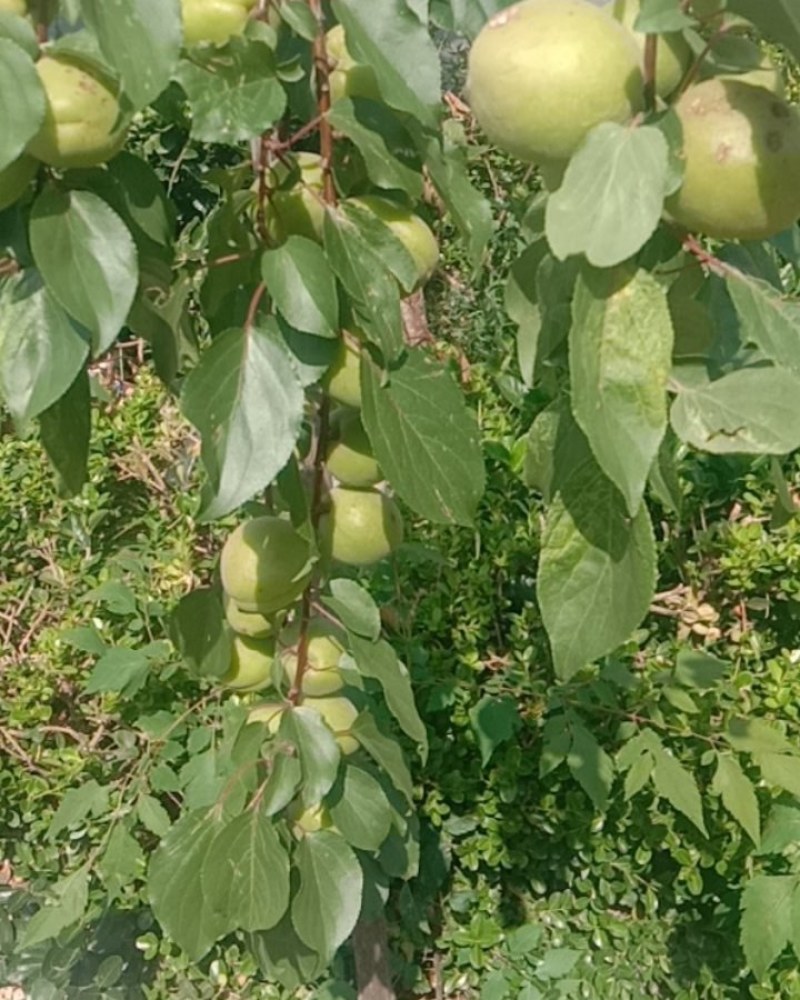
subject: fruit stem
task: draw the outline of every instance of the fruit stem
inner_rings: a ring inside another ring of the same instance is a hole
[[[334,148],[334,139],[333,130],[327,116],[331,106],[330,85],[330,64],[327,51],[324,14],[321,0],[308,0],[309,7],[317,22],[318,30],[313,47],[319,120],[320,146],[324,200],[330,205],[335,205],[337,200],[332,171]]]
[[[657,51],[658,36],[654,34],[647,34],[645,43],[644,56],[644,98],[646,111],[652,114],[656,109],[656,98],[657,94],[656,87]]]

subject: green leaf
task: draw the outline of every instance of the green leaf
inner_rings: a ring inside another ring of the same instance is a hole
[[[313,241],[297,236],[290,236],[281,246],[262,255],[262,274],[268,291],[280,312],[294,329],[321,337],[334,338],[339,336],[339,307],[335,278],[322,249]]]
[[[704,836],[708,836],[704,821],[700,794],[694,776],[680,764],[678,760],[662,748],[655,755],[655,766],[652,777],[657,794],[666,800],[693,823]]]
[[[506,972],[501,969],[496,969],[489,972],[481,984],[479,1000],[502,1000],[508,993],[510,985]]]
[[[38,132],[45,116],[45,93],[30,54],[13,41],[0,37],[0,119],[3,124],[0,133],[0,170],[4,169],[21,155],[30,141]]]
[[[222,677],[229,670],[231,661],[232,637],[229,629],[226,625],[222,602],[217,591],[210,588],[197,588],[182,598],[174,610],[170,622],[170,636],[188,669],[197,677]]]
[[[747,778],[735,757],[717,754],[717,768],[711,789],[721,796],[723,804],[727,810],[743,828],[758,849],[760,845],[760,815],[758,802],[752,782]]]
[[[725,737],[734,750],[756,754],[773,753],[792,753],[794,748],[781,731],[764,720],[756,717],[734,717],[729,721]]]
[[[91,430],[91,398],[89,380],[86,370],[82,369],[66,393],[39,416],[41,441],[48,457],[58,473],[62,490],[68,494],[78,494],[88,476],[87,468]]]
[[[485,485],[485,474],[476,420],[466,406],[463,395],[447,368],[418,352],[410,352],[401,367],[391,371],[388,383],[382,386],[381,373],[371,360],[362,361],[362,417],[380,467],[401,498],[420,515],[437,523],[471,524]]]
[[[290,893],[289,876],[289,857],[271,821],[257,809],[251,809],[232,820],[219,830],[205,857],[200,874],[206,906],[227,917],[227,930],[240,929],[246,931],[268,930],[276,925],[288,910]]]
[[[541,959],[536,963],[535,968],[536,973],[539,977],[547,979],[564,979],[572,970],[581,956],[581,952],[573,949],[563,948],[553,948],[547,950]]]
[[[717,686],[731,670],[731,664],[719,659],[706,651],[689,648],[685,648],[680,650],[677,656],[674,677],[676,682],[684,686],[701,690],[708,690]]]
[[[793,876],[779,876],[757,875],[748,882],[742,895],[742,914],[740,938],[747,962],[758,981],[762,980],[771,964],[776,960],[790,940],[792,909],[792,899],[798,880]]]
[[[133,882],[144,870],[144,854],[137,841],[119,821],[112,831],[103,854],[98,863],[98,870],[110,896],[117,897],[123,888]]]
[[[593,128],[569,163],[561,187],[549,198],[546,211],[546,232],[548,241],[556,257],[561,260],[575,254],[585,254],[590,264],[600,268],[613,267],[631,257],[646,243],[660,222],[668,179],[668,144],[663,134],[656,128],[647,126],[636,128],[607,122]]]
[[[374,101],[357,98],[353,100],[343,98],[336,101],[327,117],[334,129],[350,138],[363,157],[368,176],[377,187],[403,190],[414,200],[421,198],[423,191],[420,159],[415,153],[410,135],[398,118],[386,106]]]
[[[292,922],[299,937],[308,946],[323,955],[331,957],[352,932],[360,912],[363,883],[362,871],[355,854],[340,835],[328,830],[305,835],[296,849],[294,859],[300,881],[300,886],[292,902]]]
[[[215,49],[195,49],[189,59],[184,59],[178,65],[175,76],[186,94],[191,108],[192,137],[201,142],[234,144],[256,138],[280,120],[286,108],[286,95],[275,73],[273,53],[265,43],[233,38],[222,52]]]
[[[303,943],[296,934],[292,925],[291,918],[288,913],[277,926],[269,931],[256,933],[250,937],[251,947],[263,973],[269,980],[280,983],[286,990],[294,992],[318,979],[329,963],[329,957],[318,954]]]
[[[84,689],[87,694],[106,692],[123,692],[133,695],[146,681],[149,671],[149,661],[142,651],[136,649],[112,648],[103,654],[95,665],[85,685]]]
[[[295,756],[283,751],[279,748],[270,760],[271,769],[262,793],[262,807],[265,815],[272,816],[286,808],[295,796],[302,779],[302,770],[300,762]]]
[[[348,48],[356,60],[374,68],[383,100],[390,106],[406,112],[429,127],[435,128],[440,118],[441,84],[439,61],[435,46],[426,28],[401,0],[373,0],[366,6],[362,0],[332,0],[335,17],[345,28]]]
[[[361,674],[366,677],[374,678],[381,684],[387,705],[405,733],[413,740],[421,745],[423,757],[427,754],[427,732],[418,712],[410,679],[407,668],[398,658],[390,644],[383,640],[372,642],[352,633],[348,633],[352,653]]]
[[[563,681],[594,660],[612,651],[628,638],[647,613],[654,592],[656,563],[655,545],[648,513],[643,506],[632,521],[622,496],[597,465],[581,432],[572,424],[560,432],[555,466],[564,472],[557,486],[559,491],[548,512],[543,538],[538,575],[538,598],[552,650],[557,675]]]
[[[124,324],[136,293],[139,272],[135,245],[128,229],[118,215],[95,194],[85,191],[62,191],[51,184],[46,187],[36,200],[31,213],[30,238],[32,254],[49,291],[65,310],[92,333],[94,356],[101,354],[112,345]]]
[[[566,759],[572,740],[571,732],[567,724],[567,717],[563,714],[549,716],[544,725],[542,734],[543,740],[539,769],[539,777],[543,778],[562,764]]]
[[[100,785],[92,779],[78,787],[69,789],[65,792],[64,796],[51,820],[46,835],[48,840],[54,840],[61,831],[84,820],[89,815],[101,815],[108,809],[109,799],[109,787]]]
[[[741,340],[745,343],[755,344],[764,354],[778,365],[800,375],[800,304],[778,292],[767,282],[740,273],[727,278],[726,286],[738,314]]]
[[[409,293],[414,290],[419,278],[418,266],[410,251],[385,221],[377,216],[373,210],[355,201],[343,201],[339,209],[340,217],[345,219],[354,226],[363,242],[371,248],[373,254],[399,283],[403,291]]]
[[[783,369],[760,367],[737,370],[715,381],[692,388],[684,388],[673,404],[671,415],[672,427],[682,440],[700,449],[716,454],[744,453],[782,455],[800,446],[800,409],[796,404],[800,391],[800,378]]]
[[[57,936],[62,931],[78,922],[83,917],[88,905],[89,863],[57,882],[52,888],[53,900],[47,903],[30,919],[17,943],[20,949],[27,949]]]
[[[557,401],[538,414],[531,426],[525,441],[526,445],[523,473],[523,478],[527,486],[541,493],[546,503],[551,502],[554,477],[554,464],[562,407],[561,403]]]
[[[800,60],[800,11],[793,0],[773,0],[767,5],[760,0],[728,0],[728,10],[743,17],[757,26],[764,35],[789,49],[796,60]]]
[[[166,88],[179,57],[182,39],[181,12],[178,0],[81,0],[81,14],[97,39],[101,52],[121,78],[125,94],[137,111],[150,103]]]
[[[486,767],[497,748],[504,743],[512,739],[520,725],[519,710],[516,700],[510,696],[495,697],[487,695],[469,709],[470,724],[477,739],[481,754],[481,764]]]
[[[338,617],[347,630],[373,642],[377,641],[380,636],[381,626],[380,613],[377,605],[369,593],[354,581],[344,578],[333,580],[329,583],[330,595],[321,598],[323,604]]]
[[[762,776],[765,781],[781,788],[800,798],[800,758],[785,754],[765,753],[758,755],[756,759],[761,771]]]
[[[393,810],[379,782],[365,770],[349,763],[344,770],[338,798],[329,804],[330,814],[334,825],[350,845],[358,849],[373,852],[379,849],[388,835],[393,823]]]
[[[573,321],[570,337],[570,364],[573,414],[588,440],[599,465],[624,496],[631,516],[639,510],[647,480],[667,427],[667,385],[672,363],[673,330],[665,292],[659,282],[644,271],[592,271],[585,267],[578,279],[573,307]]]
[[[397,789],[411,802],[413,798],[413,788],[410,774],[402,750],[396,741],[385,736],[380,732],[372,715],[363,711],[351,728],[351,733],[359,742],[367,752],[386,773]]]
[[[194,961],[199,960],[219,937],[227,932],[227,915],[207,905],[201,877],[210,849],[221,826],[221,822],[213,822],[212,812],[187,812],[170,830],[151,857],[148,872],[147,886],[150,904],[157,919],[165,931],[187,954]]]
[[[640,11],[634,23],[634,27],[637,33],[651,34],[676,32],[693,25],[693,21],[685,13],[677,0],[643,0]]]
[[[15,421],[22,424],[37,416],[62,397],[73,383],[88,354],[90,334],[67,314],[43,285],[36,272],[26,272],[20,279],[8,282],[0,290],[0,391]]]
[[[760,855],[781,854],[787,849],[800,843],[800,807],[775,803],[771,808],[769,816],[765,825],[759,851]]]
[[[303,802],[308,806],[316,806],[330,790],[336,780],[341,754],[333,734],[319,714],[311,709],[300,706],[283,713],[278,734],[279,739],[293,743],[297,749],[303,776],[301,795]]]
[[[203,519],[210,520],[228,514],[270,484],[290,458],[301,427],[304,403],[304,394],[291,360],[281,340],[254,325],[249,331],[234,328],[217,337],[185,382],[182,395],[183,412],[202,434],[202,455],[213,493],[202,513]]]
[[[573,718],[571,722],[572,738],[567,758],[567,764],[572,774],[590,798],[598,811],[604,811],[607,807],[610,789],[613,782],[614,772],[614,763],[587,729]]]
[[[517,342],[517,351],[520,370],[525,386],[530,387],[533,383],[537,357],[539,336],[542,328],[542,315],[538,299],[538,290],[536,276],[540,265],[547,252],[547,243],[543,240],[539,240],[526,248],[522,255],[512,263],[506,282],[504,293],[504,303],[507,314],[518,327]]]
[[[34,60],[39,56],[39,46],[33,26],[29,19],[5,10],[0,10],[0,38],[9,40],[17,45]],[[1,102],[6,92],[1,92],[0,97]]]
[[[141,796],[137,804],[137,813],[142,824],[146,829],[159,838],[163,838],[169,831],[171,824],[169,815],[164,807],[154,796],[145,794]]]

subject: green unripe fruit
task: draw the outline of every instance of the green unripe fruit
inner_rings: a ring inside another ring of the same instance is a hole
[[[263,639],[271,637],[279,630],[281,616],[267,616],[257,612],[243,611],[226,593],[223,597],[223,605],[228,623],[237,634],[256,639]]]
[[[324,181],[320,155],[309,152],[299,152],[295,157],[299,171],[299,179],[289,187],[284,187],[292,173],[283,163],[268,173],[267,183],[272,192],[265,208],[267,229],[271,238],[277,242],[282,242],[292,235],[302,236],[321,243],[325,212],[325,206],[323,198]],[[259,185],[256,180],[251,189],[257,193]]]
[[[298,534],[288,521],[272,516],[265,516],[248,521],[238,526],[227,539],[222,551],[220,569],[223,588],[241,610],[269,615],[285,608],[298,598],[310,581],[312,552],[308,541]]]
[[[15,14],[23,17],[27,12],[27,7],[26,0],[0,0],[0,11]]]
[[[329,829],[332,825],[332,819],[327,809],[322,804],[308,808],[306,808],[300,799],[295,799],[286,809],[287,817],[301,834],[317,832],[323,829]]]
[[[323,383],[331,398],[344,405],[357,409],[361,408],[360,357],[360,350],[356,343],[351,342],[349,338],[343,337],[337,350],[336,356],[324,378]]]
[[[640,50],[631,33],[602,10],[582,0],[525,0],[496,14],[479,33],[470,51],[467,91],[472,110],[490,141],[520,159],[529,162],[569,159],[593,127],[604,122],[626,122],[643,107],[643,85]]]
[[[326,460],[329,472],[344,486],[361,488],[373,486],[383,478],[378,464],[373,454],[371,444],[357,411],[349,411],[339,418],[337,439],[329,446]]]
[[[375,73],[371,67],[356,62],[347,48],[344,28],[339,24],[328,30],[326,37],[326,49],[332,68],[329,79],[330,83],[331,99],[334,102],[342,98],[360,97],[380,101],[381,97]]]
[[[39,162],[24,154],[0,171],[0,212],[18,200],[26,191],[37,172],[39,167]]]
[[[35,64],[46,96],[45,118],[40,130],[29,144],[28,152],[48,165],[62,169],[94,166],[104,163],[119,152],[125,140],[127,128],[119,124],[119,106],[115,89],[94,68],[64,56],[44,56]]]
[[[663,98],[667,98],[676,90],[692,63],[693,53],[684,35],[680,32],[674,32],[659,35],[656,48],[656,93]],[[643,57],[647,35],[634,31],[634,25],[639,15],[641,6],[640,0],[616,0],[613,9],[613,16],[632,31]]]
[[[333,625],[322,619],[312,619],[308,627],[309,642],[308,640],[306,666],[302,676],[301,689],[304,695],[315,697],[332,694],[340,690],[345,684],[339,669],[340,660],[345,651],[339,632]],[[290,639],[291,644],[282,655],[282,666],[289,689],[293,686],[296,678],[298,663],[299,629],[295,629]]]
[[[320,541],[322,549],[335,560],[348,565],[362,567],[370,566],[389,556],[402,543],[404,530],[402,516],[394,500],[377,490],[360,490],[338,487],[332,490],[330,496],[330,509],[320,520]]]
[[[220,681],[223,686],[243,692],[260,690],[272,684],[272,669],[275,651],[275,643],[273,639],[254,639],[238,635],[233,638],[230,668]]]
[[[202,43],[225,44],[232,36],[242,34],[246,26],[250,11],[258,0],[181,0],[184,40],[184,44],[188,47]]]
[[[317,712],[333,732],[342,754],[349,755],[355,752],[359,746],[357,739],[351,735],[350,731],[358,716],[358,712],[354,705],[347,699],[343,697],[333,697],[329,698],[306,698],[303,702],[303,706]]]
[[[412,258],[417,270],[416,288],[426,283],[434,273],[439,259],[439,247],[435,235],[423,219],[407,208],[380,196],[367,195],[356,198],[349,199],[350,203],[360,206],[373,214],[391,230],[394,235],[404,246]]]
[[[783,100],[765,89],[734,81],[713,79],[690,88],[674,106],[682,126],[685,173],[682,187],[666,202],[669,217],[686,228],[719,239],[763,240],[791,226],[800,214],[800,115]]]
[[[265,725],[271,735],[276,735],[279,729],[282,717],[289,707],[287,703],[283,702],[265,702],[254,707],[250,712],[247,718],[247,724],[261,724]]]
[[[724,35],[715,42],[713,50],[708,60],[703,63],[701,74],[704,79],[711,78],[736,81],[762,87],[781,97],[785,97],[785,88],[781,71],[759,45],[751,40],[737,35]]]

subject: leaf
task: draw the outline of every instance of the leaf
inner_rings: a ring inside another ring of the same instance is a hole
[[[282,116],[286,107],[286,95],[275,73],[274,55],[265,43],[233,38],[222,52],[215,49],[195,49],[190,59],[181,60],[174,75],[185,92],[191,108],[192,137],[199,142],[234,144],[256,138],[276,123]]]
[[[597,810],[602,811],[606,809],[614,774],[614,763],[600,746],[592,734],[582,725],[571,719],[572,739],[567,758],[567,764],[572,774],[590,798]]]
[[[444,28],[464,34],[473,39],[489,19],[499,11],[511,5],[516,0],[431,0],[431,19]]]
[[[278,923],[288,909],[290,892],[289,877],[289,857],[271,821],[257,809],[251,809],[232,820],[218,831],[206,855],[200,873],[206,905],[227,917],[227,931],[238,929],[251,932],[270,929]]]
[[[405,733],[422,747],[423,757],[427,754],[428,741],[426,728],[419,715],[416,705],[408,670],[398,658],[390,644],[383,640],[371,642],[351,633],[349,639],[352,652],[360,673],[364,676],[376,679],[382,686],[387,705]]]
[[[15,421],[24,424],[51,406],[67,392],[78,374],[88,354],[89,333],[67,314],[43,285],[36,272],[25,272],[20,280],[8,282],[0,291],[0,391]]]
[[[567,724],[567,717],[562,713],[548,718],[543,727],[543,743],[538,775],[543,778],[562,764],[565,760],[571,744],[571,732]]]
[[[197,677],[222,677],[228,672],[231,663],[232,639],[230,631],[226,626],[222,602],[218,592],[210,588],[197,588],[182,598],[172,613],[170,624],[170,636],[188,669]]]
[[[102,856],[98,864],[98,870],[109,894],[112,898],[118,896],[123,888],[133,882],[140,873],[144,871],[144,855],[137,841],[119,821],[112,831]]]
[[[489,972],[481,984],[479,1000],[502,1000],[508,993],[510,984],[505,971],[501,969],[496,969]]]
[[[554,459],[562,408],[561,402],[556,401],[539,413],[532,423],[525,441],[526,445],[523,473],[523,478],[527,486],[541,493],[546,503],[551,502],[554,477]]]
[[[373,852],[379,849],[388,835],[393,823],[393,810],[379,782],[366,771],[349,763],[345,768],[339,796],[329,807],[333,824],[350,845],[358,849]]]
[[[0,170],[4,169],[21,155],[32,138],[37,134],[45,116],[45,93],[31,56],[21,47],[13,41],[0,37],[0,119],[3,124],[0,134]]]
[[[410,352],[401,367],[391,371],[388,384],[381,385],[381,373],[371,360],[362,361],[362,417],[380,467],[401,498],[420,515],[437,523],[471,524],[485,485],[485,474],[475,418],[465,405],[464,397],[447,368],[417,352]]]
[[[97,662],[84,688],[87,694],[110,692],[123,692],[132,694],[139,690],[146,680],[149,672],[149,663],[145,654],[138,649],[112,648],[103,654]]]
[[[401,749],[395,740],[385,737],[379,730],[373,717],[368,712],[362,712],[351,728],[351,733],[359,742],[367,752],[386,773],[397,789],[411,802],[413,798],[413,788],[409,771]]]
[[[598,464],[623,495],[632,517],[639,510],[647,480],[667,427],[667,384],[672,364],[673,329],[665,292],[659,283],[646,272],[592,271],[585,267],[578,279],[573,306],[573,321],[570,336],[570,364],[573,414],[588,440]]]
[[[747,778],[735,757],[717,754],[717,769],[712,785],[712,790],[721,796],[723,804],[727,810],[736,820],[752,840],[757,849],[760,845],[760,814],[757,798],[751,781]]]
[[[39,416],[42,445],[58,474],[63,491],[70,495],[79,493],[86,479],[91,430],[91,398],[88,374],[83,368],[65,394]]]
[[[800,375],[800,304],[778,292],[766,282],[738,273],[727,278],[726,286],[739,318],[741,339],[745,343],[755,344],[764,354],[778,365]]]
[[[495,697],[487,695],[469,709],[470,724],[476,736],[480,750],[482,767],[486,767],[497,748],[504,743],[512,739],[520,725],[519,709],[515,699],[509,696]]]
[[[764,35],[788,48],[796,60],[800,60],[800,11],[793,0],[773,0],[768,5],[759,0],[729,0],[728,10],[740,15],[757,26]]]
[[[323,251],[316,243],[299,236],[290,236],[279,248],[265,251],[262,257],[262,274],[268,291],[280,312],[294,329],[321,337],[336,338],[339,334],[339,307],[335,278]]]
[[[290,915],[288,913],[276,927],[266,932],[258,932],[250,937],[250,941],[253,953],[265,976],[271,981],[279,983],[289,992],[293,992],[317,980],[329,964],[329,957],[320,955],[305,945],[298,937],[293,928]]]
[[[640,11],[633,25],[636,32],[647,34],[668,33],[682,30],[693,25],[693,20],[685,14],[677,0],[643,0]]]
[[[283,752],[279,749],[271,759],[271,770],[263,788],[262,797],[262,808],[266,816],[273,816],[288,806],[295,796],[302,779],[302,767],[297,757]]]
[[[181,13],[178,0],[81,0],[81,14],[97,39],[101,52],[120,76],[125,93],[137,111],[149,104],[166,88],[179,57],[182,39]]]
[[[668,143],[658,128],[647,126],[636,128],[607,122],[593,128],[570,161],[560,188],[549,197],[546,210],[546,236],[555,256],[561,260],[575,254],[585,254],[590,264],[600,268],[613,267],[631,257],[646,243],[660,222],[668,179]]]
[[[539,977],[549,979],[562,979],[570,973],[581,956],[581,952],[573,949],[563,948],[552,948],[547,950],[541,959],[536,963],[535,968],[536,973]]]
[[[656,558],[652,527],[644,506],[632,521],[628,516],[625,501],[614,485],[603,475],[579,430],[568,422],[560,433],[555,466],[563,471],[563,479],[557,483],[559,491],[548,512],[542,543],[537,583],[538,599],[551,646],[557,676],[564,681],[595,659],[612,651],[629,637],[648,612],[655,585]]]
[[[276,337],[255,326],[248,331],[231,329],[217,337],[188,377],[183,387],[182,402],[184,414],[202,435],[202,455],[213,493],[202,513],[203,520],[211,520],[231,512],[273,481],[290,457],[301,428],[304,402],[304,393],[286,349]]]
[[[795,405],[800,393],[800,378],[783,369],[760,367],[737,370],[715,381],[682,391],[673,404],[671,415],[672,426],[681,439],[697,448],[716,454],[742,453],[783,455],[800,446],[800,409]]]
[[[46,835],[48,840],[53,841],[60,832],[82,821],[91,814],[100,815],[108,809],[109,799],[109,787],[99,785],[95,780],[91,779],[79,787],[68,789],[65,794],[50,822]]]
[[[764,753],[757,756],[757,762],[761,770],[762,776],[765,781],[781,788],[800,798],[800,758],[784,754]]]
[[[728,726],[724,735],[728,742],[734,750],[756,754],[773,753],[793,753],[793,747],[781,731],[764,720],[756,717],[735,717],[729,720]]]
[[[539,337],[542,327],[542,315],[538,300],[538,289],[536,279],[537,272],[542,261],[547,252],[547,246],[545,240],[540,240],[527,247],[520,257],[512,263],[506,282],[504,294],[504,303],[506,312],[518,328],[517,340],[518,350],[518,359],[523,381],[528,388],[533,384]]]
[[[764,829],[760,847],[758,853],[762,855],[775,854],[781,854],[787,849],[800,843],[800,806],[776,803],[772,806]]]
[[[62,931],[78,922],[83,917],[88,905],[89,863],[62,879],[52,887],[53,901],[45,904],[31,919],[25,927],[17,944],[20,949],[29,949],[42,942],[55,937]]]
[[[199,960],[219,937],[226,933],[227,915],[206,905],[201,876],[210,849],[222,824],[212,821],[212,812],[187,812],[170,830],[151,857],[148,871],[147,886],[150,904],[157,919],[166,933],[182,948],[193,961]]]
[[[149,831],[160,839],[168,833],[171,825],[170,817],[166,810],[154,796],[145,794],[141,796],[137,804],[137,812],[142,825]]]
[[[436,128],[440,117],[441,79],[438,55],[427,29],[401,0],[373,0],[366,5],[360,0],[332,0],[335,17],[345,28],[348,48],[356,61],[371,66],[375,72],[383,100],[390,106],[406,112],[429,127]]]
[[[373,209],[357,200],[347,200],[339,208],[340,218],[344,218],[355,227],[364,243],[370,247],[375,258],[380,261],[382,266],[392,274],[404,292],[409,293],[413,291],[419,279],[419,267],[413,255],[406,245],[385,221],[377,216]]]
[[[730,664],[704,651],[690,648],[682,648],[677,655],[674,675],[676,682],[684,686],[701,690],[708,690],[718,685],[731,670]]]
[[[300,939],[311,948],[323,955],[330,957],[351,934],[360,912],[363,886],[363,875],[355,854],[340,835],[329,831],[320,831],[305,836],[297,847],[294,858],[300,881],[299,888],[292,902],[291,912],[293,925]]]
[[[379,609],[371,595],[354,581],[343,578],[332,580],[329,585],[331,596],[322,596],[322,603],[338,617],[347,630],[374,642],[380,637],[381,625]]]
[[[62,191],[50,183],[34,202],[31,214],[30,239],[33,256],[50,293],[70,315],[92,333],[94,357],[100,355],[111,346],[122,328],[135,296],[138,282],[138,265],[135,245],[128,229],[116,213],[95,194],[85,191]]]
[[[701,799],[694,777],[670,754],[662,748],[655,755],[655,766],[652,777],[657,794],[668,801],[673,807],[689,819],[704,836],[708,836],[703,817]]]
[[[278,738],[293,743],[297,749],[303,776],[301,796],[305,806],[316,806],[330,790],[336,780],[341,754],[333,734],[319,714],[311,709],[300,706],[284,712],[278,733]]]
[[[34,60],[39,56],[39,46],[33,26],[30,20],[5,10],[0,10],[0,38],[8,39],[16,44]],[[3,91],[0,95],[0,101],[6,92]]]
[[[742,914],[740,938],[747,962],[757,980],[762,980],[771,964],[775,961],[789,942],[792,911],[792,897],[798,881],[795,876],[779,876],[757,875],[748,882],[742,895]]]

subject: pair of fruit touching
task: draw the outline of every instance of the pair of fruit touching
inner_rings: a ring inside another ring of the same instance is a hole
[[[568,162],[592,128],[605,122],[630,123],[644,108],[644,84],[642,62],[644,39],[631,29],[639,12],[639,0],[617,0],[611,13],[583,0],[525,0],[496,14],[479,33],[470,52],[467,91],[475,117],[493,143],[522,160],[541,165],[544,178],[558,184]],[[682,187],[666,201],[666,217],[684,228],[722,239],[765,239],[791,226],[800,214],[800,114],[782,98],[780,75],[746,39],[738,39],[736,52],[722,50],[702,71],[722,73],[688,87],[671,105],[683,130],[682,157],[685,169]],[[693,56],[681,34],[667,34],[657,39],[657,87],[660,98],[672,98],[690,66]],[[708,1],[694,5],[701,17],[715,17],[719,6]]]

